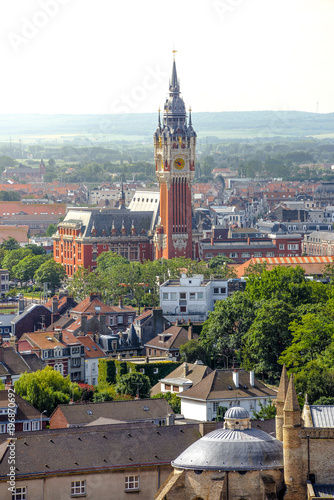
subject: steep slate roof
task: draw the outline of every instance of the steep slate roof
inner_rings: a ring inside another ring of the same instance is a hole
[[[0,355],[0,376],[9,375],[16,375],[21,373],[34,371],[28,363],[29,359],[25,358],[12,347],[0,347],[1,352]],[[43,367],[45,366],[43,362]]]
[[[15,421],[18,422],[24,420],[40,419],[41,415],[39,411],[17,394],[13,393],[12,394],[15,398],[15,402],[18,406],[16,415],[15,416]],[[0,408],[8,408],[9,401],[8,396],[8,390],[0,390]],[[0,415],[0,423],[8,421],[8,415]]]
[[[172,326],[145,344],[145,346],[151,347],[159,349],[163,349],[167,350],[178,349],[187,342],[189,341],[188,336],[188,330],[182,327],[176,326]],[[161,340],[168,335],[171,336],[165,341]],[[193,334],[193,338],[196,339],[198,338],[198,334]]]
[[[136,231],[136,235],[145,234],[151,229],[152,219],[154,215],[154,211],[131,211],[126,208],[122,209],[98,208],[90,208],[86,210],[76,210],[70,209],[61,225],[68,223],[79,223],[81,226],[81,230],[83,237],[92,237],[92,230],[96,229],[96,237],[105,236],[111,236],[111,231],[114,226],[117,235],[121,235],[122,226],[124,226],[127,235],[131,234],[132,224]]]
[[[169,381],[174,380],[176,386],[178,379],[180,383],[190,381],[195,385],[201,381],[205,377],[212,372],[211,368],[204,365],[187,363],[188,369],[187,374],[188,375],[184,376],[184,371],[186,362],[179,366],[169,374],[158,382],[151,390],[151,395],[158,394],[161,390],[161,382],[164,381],[168,382]]]
[[[69,426],[80,425],[85,425],[94,421],[102,417],[124,421],[143,420],[160,418],[164,418],[169,414],[174,413],[166,400],[162,399],[147,399],[123,401],[110,401],[101,403],[75,404],[67,405],[63,404],[58,406],[51,415],[51,419],[56,412],[61,412],[67,420]]]
[[[178,397],[185,398],[203,400],[226,399],[236,399],[256,397],[269,397],[276,398],[277,393],[273,390],[268,388],[262,383],[256,379],[254,381],[254,386],[250,386],[250,375],[245,371],[238,368],[239,378],[239,387],[236,387],[233,381],[233,370],[215,370],[212,372],[201,381],[186,391],[179,393]]]
[[[57,429],[50,431],[27,433],[16,433],[15,449],[16,453],[16,477],[40,475],[51,475],[57,472],[62,472],[97,471],[102,471],[123,467],[135,467],[139,465],[151,465],[168,464],[186,448],[198,439],[200,435],[196,424],[182,426],[148,427],[121,428],[117,426],[100,427],[93,429],[89,426],[78,429]],[[3,455],[0,464],[0,480],[7,480],[9,448],[2,450]]]
[[[45,311],[49,316],[50,314],[50,310],[43,305],[41,304],[32,304],[27,307],[24,310],[21,314],[17,314],[12,320],[12,324],[15,324],[21,321],[35,309],[41,309],[42,313],[41,311],[40,315]]]

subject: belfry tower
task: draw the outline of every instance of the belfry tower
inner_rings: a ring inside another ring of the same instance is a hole
[[[179,257],[193,258],[192,241],[192,214],[191,187],[195,172],[195,160],[196,134],[192,126],[191,117],[191,110],[189,110],[189,119],[187,124],[185,104],[180,94],[180,88],[174,58],[172,73],[169,86],[169,95],[164,105],[163,122],[161,123],[159,109],[158,127],[154,135],[154,142],[156,174],[160,187],[160,218],[154,239],[156,251],[156,258],[164,258],[168,259]]]

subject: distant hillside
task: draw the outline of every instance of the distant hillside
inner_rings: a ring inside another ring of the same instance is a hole
[[[221,137],[253,137],[258,136],[269,137],[280,136],[291,137],[313,135],[325,135],[334,134],[334,113],[324,114],[290,111],[253,111],[249,112],[213,112],[193,113],[193,126],[200,136],[210,135]],[[157,116],[155,112],[145,114],[99,115],[0,115],[0,136],[4,137],[26,135],[30,136],[67,135],[115,135],[152,137],[157,125]]]

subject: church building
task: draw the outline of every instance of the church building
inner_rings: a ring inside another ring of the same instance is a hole
[[[156,253],[156,258],[164,258],[168,259],[179,257],[194,258],[192,235],[192,211],[191,188],[195,173],[195,160],[196,134],[192,126],[191,111],[189,109],[189,118],[187,124],[186,108],[180,92],[180,85],[177,76],[176,66],[174,58],[172,73],[169,86],[169,95],[164,105],[163,121],[161,122],[159,109],[158,127],[154,135],[154,143],[156,174],[160,187],[160,218],[156,230],[154,241]]]

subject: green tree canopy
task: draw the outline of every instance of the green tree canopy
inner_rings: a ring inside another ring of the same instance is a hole
[[[9,238],[3,241],[0,246],[2,248],[6,250],[12,250],[19,249],[21,248],[19,244],[15,238],[11,237],[9,237]]]
[[[46,283],[50,284],[53,291],[56,287],[60,287],[62,282],[66,275],[65,268],[61,264],[57,263],[51,258],[45,262],[39,267],[35,273],[34,278],[38,283]]]
[[[281,371],[281,367],[278,363],[278,359],[282,352],[291,344],[292,336],[289,327],[290,322],[293,317],[293,308],[285,302],[274,299],[270,301],[265,301],[257,311],[255,318],[248,331],[243,338],[243,366],[248,370],[253,369],[257,374],[261,374],[267,378],[271,378],[274,381],[279,378]]]
[[[45,249],[41,246],[34,244],[29,244],[27,245],[23,248],[31,250],[34,255],[45,255],[46,253]]]
[[[47,260],[48,260],[48,256],[44,255],[28,255],[18,262],[12,269],[13,276],[21,282],[27,282],[28,280],[33,279],[36,272],[41,265]]]
[[[78,385],[70,381],[69,377],[65,378],[57,371],[53,370],[49,365],[42,370],[23,374],[18,381],[15,382],[15,392],[22,397],[41,412],[45,410],[49,416],[58,404],[69,403],[70,399],[79,400],[81,396],[81,391]]]
[[[151,386],[149,377],[143,374],[136,372],[131,372],[133,373],[128,373],[119,377],[119,379],[116,385],[116,393],[124,395],[129,395],[134,398],[138,393],[140,398],[149,398]]]

